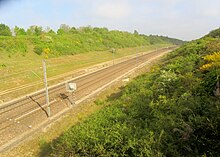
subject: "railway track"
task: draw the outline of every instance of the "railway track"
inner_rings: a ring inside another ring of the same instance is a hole
[[[31,88],[37,88],[43,87],[44,81],[43,83],[43,79],[34,82],[22,85],[12,88],[7,89],[2,91],[0,91],[0,101],[7,101],[12,97],[16,96],[18,92],[23,91],[31,90]],[[55,84],[60,81],[58,80],[62,80],[65,78],[71,77],[75,77],[83,74],[86,73],[87,69],[82,69],[78,70],[67,72],[66,73],[55,76],[48,78],[48,82],[53,83],[51,84]],[[13,75],[29,73],[34,73],[38,70],[43,70],[38,68],[31,71],[30,70],[24,71],[20,73],[16,73],[9,75],[1,77],[0,76],[0,80],[9,77],[13,77]],[[125,61],[123,57],[123,59],[118,58],[120,59],[116,59],[117,62],[121,62]],[[93,68],[102,65],[103,66],[102,62],[100,65],[99,64],[91,67],[88,69]],[[109,63],[107,63],[112,61],[110,61],[106,62],[106,63],[109,67]],[[125,58],[129,57],[133,58],[131,56],[126,56]],[[91,61],[90,63],[84,64],[84,66],[88,64],[91,64]],[[50,67],[52,67],[51,65]]]
[[[0,108],[0,153],[4,146],[8,141],[13,140],[17,137],[25,132],[30,131],[32,128],[37,127],[44,121],[48,120],[46,109],[47,105],[45,103],[45,90],[41,90],[34,93],[26,96],[9,102],[1,105]],[[171,47],[152,52],[136,58],[131,59],[127,61],[116,64],[110,67],[107,67],[98,71],[76,78],[71,79],[67,82],[72,82],[76,83],[78,88],[75,93],[77,101],[88,95],[98,88],[99,88],[110,82],[116,78],[152,58],[165,52],[172,50],[176,48]],[[51,109],[51,115],[54,116],[60,112],[71,107],[72,101],[70,95],[66,92],[65,81],[49,88],[49,93]]]

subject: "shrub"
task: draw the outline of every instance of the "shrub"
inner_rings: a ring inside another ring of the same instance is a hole
[[[43,48],[39,46],[35,46],[34,51],[37,55],[42,55],[43,51]]]

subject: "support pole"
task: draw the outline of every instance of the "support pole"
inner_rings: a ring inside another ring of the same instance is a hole
[[[43,60],[43,66],[44,76],[44,80],[46,95],[45,94],[46,98],[47,110],[47,116],[50,117],[51,115],[50,109],[49,96],[48,88],[47,81],[46,65],[46,61],[44,60]]]

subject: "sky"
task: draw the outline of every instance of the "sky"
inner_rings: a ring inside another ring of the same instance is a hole
[[[51,29],[57,30],[61,24],[67,24],[76,27],[84,26],[101,27],[106,27],[111,30],[119,30],[132,32],[136,29],[139,33],[148,35],[152,34],[173,37],[185,40],[193,40],[203,36],[212,30],[220,27],[220,0],[0,0],[0,22],[8,25],[11,27],[17,26],[27,28],[32,25],[36,25],[43,26],[45,29],[48,25]]]

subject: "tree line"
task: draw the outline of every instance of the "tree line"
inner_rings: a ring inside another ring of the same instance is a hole
[[[106,50],[114,48],[138,47],[159,44],[172,44],[179,45],[183,43],[183,41],[163,36],[153,35],[146,36],[148,35],[139,34],[136,30],[132,33],[123,31],[115,30],[109,30],[106,28],[91,27],[91,26],[77,28],[62,24],[59,29],[55,31],[48,27],[44,28],[40,26],[31,26],[27,29],[21,28],[16,26],[12,29],[8,26],[4,24],[0,24],[0,50],[1,50],[8,54],[19,53],[25,56],[26,53],[30,52],[34,52],[38,55],[42,55],[43,49],[48,48],[52,50],[52,55],[56,56],[65,55],[72,55],[85,52],[92,51],[99,51]],[[30,49],[31,46],[34,49]]]

